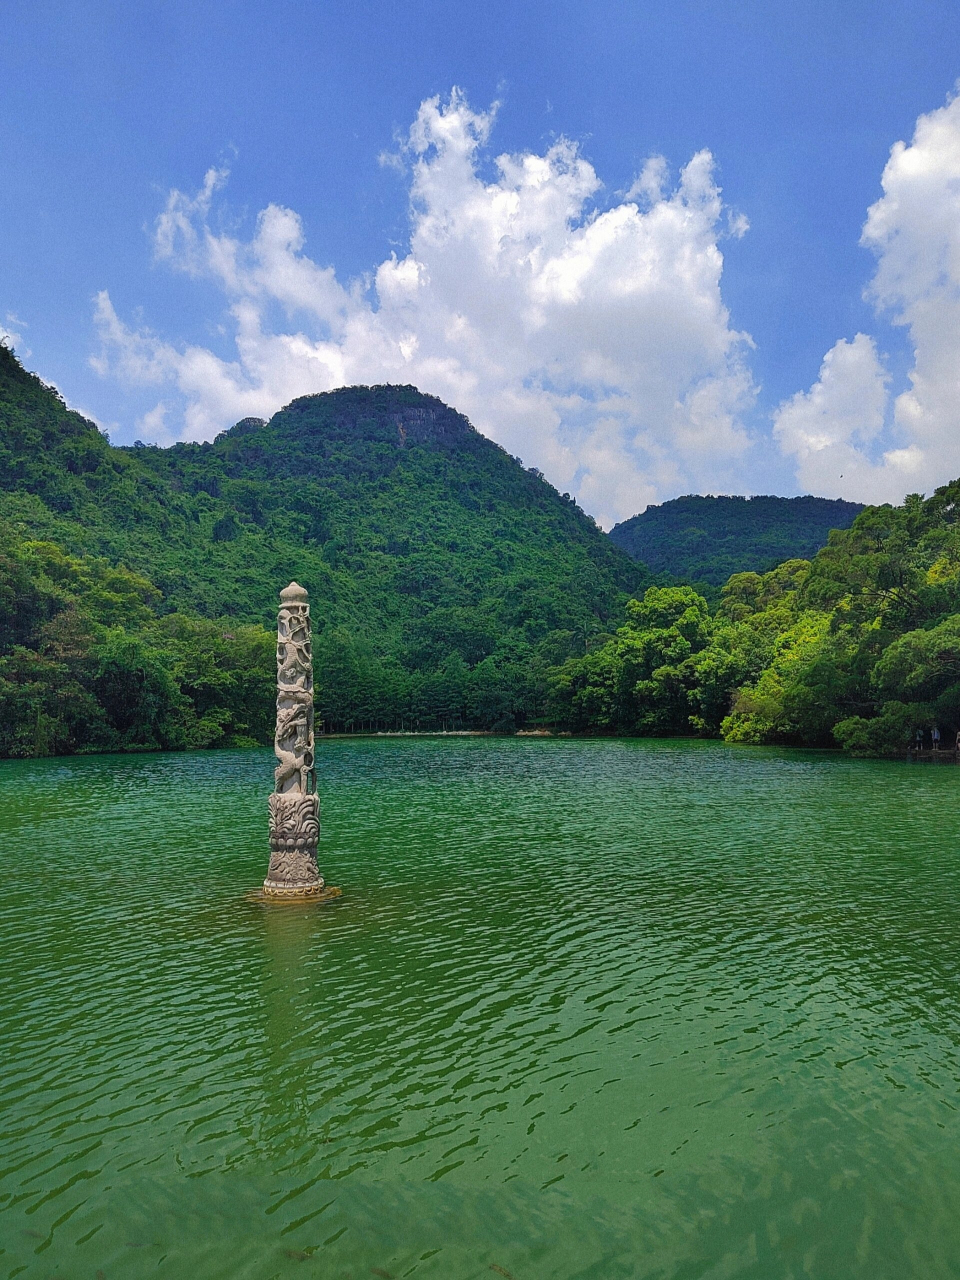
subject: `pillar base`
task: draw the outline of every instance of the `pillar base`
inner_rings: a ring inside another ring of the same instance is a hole
[[[342,896],[342,890],[338,887],[323,884],[295,886],[279,884],[275,884],[265,881],[261,889],[252,895],[256,900],[274,903],[326,903]]]

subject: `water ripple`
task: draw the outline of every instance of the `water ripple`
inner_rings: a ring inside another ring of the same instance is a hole
[[[960,857],[956,835],[960,772],[848,761],[826,753],[735,750],[711,743],[455,740],[323,743],[323,868],[346,892],[327,908],[265,908],[246,896],[264,875],[268,752],[91,758],[0,764],[0,947],[4,948],[0,1275],[38,1275],[278,1277],[301,1265],[325,1275],[580,1277],[952,1277],[960,1245],[955,1206],[960,1186]]]

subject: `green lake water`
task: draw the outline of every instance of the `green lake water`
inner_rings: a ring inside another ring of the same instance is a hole
[[[452,1280],[500,1275],[518,1280],[723,1277],[924,1280],[960,1276],[960,769],[850,761],[829,753],[728,748],[711,742],[458,739],[334,740],[321,744],[322,869],[344,896],[326,907],[264,907],[246,897],[265,875],[269,751],[63,759],[0,763],[0,1068],[0,1276],[230,1278],[411,1276]]]

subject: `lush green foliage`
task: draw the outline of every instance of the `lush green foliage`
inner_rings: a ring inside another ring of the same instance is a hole
[[[626,623],[612,638],[583,657],[568,659],[552,676],[551,714],[560,722],[580,731],[606,731],[647,734],[717,734],[728,711],[733,690],[761,674],[771,651],[766,627],[710,613],[707,601],[689,586],[649,588],[642,599],[628,603]]]
[[[768,570],[789,559],[811,557],[827,543],[830,530],[847,528],[863,508],[861,504],[808,496],[792,498],[773,497],[687,496],[649,507],[641,514],[615,526],[610,535],[613,541],[636,559],[688,582],[719,589],[734,572]]]
[[[72,556],[50,542],[25,540],[7,527],[0,529],[0,755],[64,754],[79,750],[141,750],[251,744],[267,740],[274,705],[274,635],[258,625],[238,626],[227,632],[215,622],[173,614],[157,617],[158,592],[146,578],[97,558]]]
[[[264,737],[269,719],[261,694],[271,667],[263,638],[273,627],[278,589],[295,577],[310,589],[313,608],[319,713],[332,728],[464,725],[507,728],[543,713],[549,669],[607,631],[631,594],[651,576],[619,550],[574,503],[472,428],[461,415],[410,387],[353,388],[297,400],[268,422],[246,419],[210,444],[118,449],[0,345],[0,517],[7,526],[7,575],[0,586],[27,629],[0,642],[4,673],[0,697],[4,753],[190,745]],[[139,583],[138,605],[102,616],[98,573]],[[259,691],[252,706],[236,705],[229,675],[245,671]],[[51,636],[76,618],[69,662]],[[50,565],[58,554],[77,578],[58,580]]]
[[[719,734],[730,742],[841,745],[858,754],[900,755],[914,742],[916,731],[940,727],[944,746],[952,746],[960,725],[960,480],[942,488],[926,501],[914,494],[899,507],[866,508],[847,531],[836,531],[812,561],[790,560],[769,572],[732,575],[712,616],[705,600],[689,587],[652,588],[628,605],[626,623],[613,637],[583,657],[567,660],[552,677],[552,709],[557,719],[579,729],[596,731]]]
[[[564,496],[479,434],[458,414],[410,387],[354,388],[296,401],[268,422],[245,420],[211,444],[118,450],[0,347],[0,754],[202,746],[270,740],[274,676],[273,623],[277,587],[296,577],[311,589],[319,711],[328,728],[461,726],[501,728],[543,719],[583,732],[720,735],[732,742],[840,745],[860,754],[898,754],[936,723],[949,746],[960,726],[960,481],[897,507],[867,508],[812,557],[730,576],[715,608],[692,586],[657,585]],[[731,546],[773,549],[845,518],[851,506],[812,499],[686,499],[652,509],[667,540],[664,512],[696,519],[721,550],[697,571],[715,573]],[[679,539],[681,560],[697,541]]]

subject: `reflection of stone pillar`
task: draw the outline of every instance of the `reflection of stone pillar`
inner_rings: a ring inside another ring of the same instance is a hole
[[[275,791],[270,797],[270,858],[268,874],[263,886],[266,896],[302,898],[324,893],[324,880],[317,867],[317,847],[319,835],[319,801],[316,791],[312,655],[310,614],[307,591],[294,582],[281,591],[278,619],[277,676],[278,689],[275,753],[279,763],[275,771]]]

